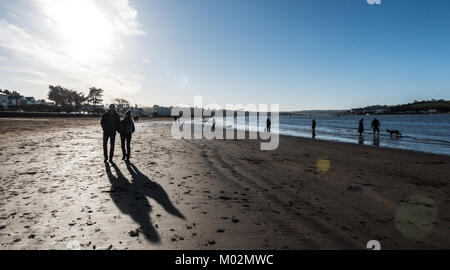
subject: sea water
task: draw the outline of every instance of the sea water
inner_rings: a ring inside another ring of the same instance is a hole
[[[280,116],[278,125],[272,119],[272,132],[277,132],[282,135],[312,138],[312,132],[311,125],[314,118],[317,124],[315,139],[359,144],[418,151],[423,152],[439,154],[450,155],[450,114],[418,114],[416,115],[379,115],[375,116],[379,120],[381,124],[379,137],[373,135],[371,124],[374,116],[362,116],[355,115],[333,116],[314,116],[310,117],[302,116]],[[259,122],[256,117],[242,117],[223,119],[216,116],[216,129],[229,128],[234,128],[249,131],[254,131],[264,132],[266,127],[266,120],[262,118]],[[358,123],[361,118],[364,119],[364,125],[365,131],[360,138],[358,131]],[[395,135],[391,138],[390,134],[386,131],[387,129],[400,131],[402,135],[399,139]],[[211,119],[204,120],[196,120],[195,123],[202,123],[207,126],[213,124]],[[159,122],[151,122],[152,126]],[[169,124],[172,122],[164,122],[164,124]]]
[[[272,131],[285,135],[312,138],[312,132],[311,124],[314,118],[317,124],[316,131],[316,139],[360,144],[411,150],[432,153],[450,155],[450,114],[423,115],[379,115],[375,116],[381,122],[380,132],[380,136],[374,138],[371,123],[374,116],[359,116],[355,115],[335,116],[321,116],[305,117],[295,116],[291,117],[287,116],[280,116],[279,125],[272,125]],[[266,121],[256,121],[256,119],[240,117],[236,119],[216,119],[216,127],[239,127],[243,130],[245,122],[245,130],[250,131],[264,131],[266,126]],[[364,119],[364,125],[365,131],[362,137],[359,136],[358,129],[358,123],[361,118]],[[394,135],[392,139],[390,135],[386,130],[387,129],[400,131],[402,135],[399,139]]]

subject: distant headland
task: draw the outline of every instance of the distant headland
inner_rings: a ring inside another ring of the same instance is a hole
[[[299,111],[283,112],[279,114],[282,115],[297,116],[314,115],[368,115],[366,114],[372,115],[379,114],[377,115],[390,114],[433,114],[450,113],[450,100],[443,100],[445,99],[436,100],[432,99],[427,101],[415,101],[411,103],[406,104],[392,105],[374,105],[361,108],[355,108],[348,110],[315,110]]]

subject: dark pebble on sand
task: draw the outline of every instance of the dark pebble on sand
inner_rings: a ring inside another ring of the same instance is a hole
[[[138,237],[139,235],[139,230],[138,229],[134,231],[130,231],[129,233],[130,237]]]
[[[237,217],[233,216],[232,218],[232,222],[235,223],[241,222],[240,221]]]
[[[208,243],[210,245],[215,245],[216,242],[213,240],[209,240]]]
[[[217,232],[219,233],[223,233],[226,231],[223,229],[218,229]]]
[[[362,191],[361,187],[357,186],[350,186],[352,185],[348,186],[347,191],[357,192],[361,192]]]

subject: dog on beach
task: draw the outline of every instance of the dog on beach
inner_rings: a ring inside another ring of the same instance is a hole
[[[401,131],[395,130],[388,130],[390,129],[386,130],[386,132],[390,133],[391,139],[395,133],[397,139],[398,138],[403,135],[399,132]]]

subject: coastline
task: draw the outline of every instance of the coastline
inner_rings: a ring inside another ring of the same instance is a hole
[[[284,137],[289,138],[298,138],[303,139],[309,141],[313,141],[328,142],[334,144],[356,145],[362,147],[378,148],[380,149],[395,150],[418,153],[441,156],[450,157],[450,154],[440,153],[436,153],[428,151],[417,149],[406,148],[398,147],[393,147],[388,144],[384,145],[382,142],[386,140],[400,140],[398,139],[389,139],[389,137],[383,136],[375,137],[367,132],[368,135],[364,135],[364,140],[362,144],[359,140],[358,135],[354,135],[354,141],[339,139],[328,139],[324,136],[317,132],[318,135],[313,140],[312,136],[308,136],[289,134],[278,134],[280,139]],[[227,138],[225,134],[227,130],[234,130],[234,136],[232,139],[237,137],[236,134],[238,129],[234,128],[224,127],[223,138]],[[252,133],[254,137],[259,135],[255,135],[256,131],[251,131],[245,130],[245,138],[250,138],[249,133]],[[377,145],[373,142],[376,138],[379,144]],[[199,126],[198,122],[191,125],[193,126]],[[169,125],[169,123],[164,123],[165,124]]]
[[[330,140],[318,138],[314,139],[300,136],[288,135],[280,135],[280,139],[282,137],[290,137],[303,139],[309,141],[314,141],[327,142],[333,144],[340,144],[356,146],[361,147],[368,147],[372,149],[386,149],[390,151],[399,151],[405,153],[405,154],[409,152],[434,156],[443,157],[449,157],[449,155],[438,153],[433,153],[419,150],[415,149],[407,149],[397,148],[386,146],[377,145],[371,144],[360,144],[356,142],[349,142],[334,140]]]
[[[1,156],[0,191],[0,249],[65,249],[68,241],[77,240],[83,249],[211,249],[364,249],[369,240],[380,240],[383,249],[445,249],[450,247],[450,210],[449,206],[450,182],[447,177],[450,166],[450,157],[404,150],[372,147],[280,135],[280,147],[275,151],[259,151],[259,140],[174,140],[167,125],[147,125],[139,122],[132,143],[132,163],[128,166],[120,160],[120,146],[116,138],[116,165],[106,166],[102,163],[101,129],[96,121],[81,120],[77,122],[62,120],[44,121],[23,127],[23,122],[7,122],[8,129],[0,129]],[[5,119],[0,119],[1,126],[5,127]]]

